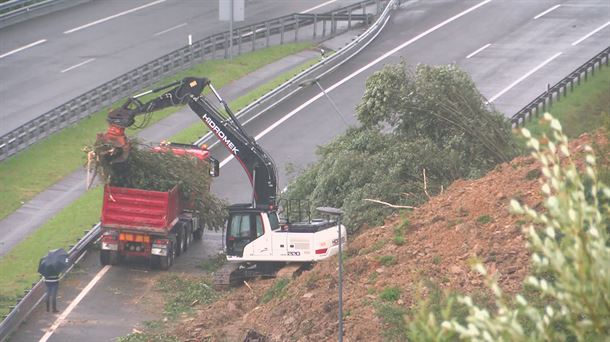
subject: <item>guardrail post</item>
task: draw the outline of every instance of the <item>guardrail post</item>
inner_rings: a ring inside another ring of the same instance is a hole
[[[228,51],[230,43],[229,44],[229,39],[228,34],[224,34],[223,36],[224,36],[223,44],[224,48],[224,57],[226,60],[229,56],[229,51]]]
[[[265,24],[266,24],[266,47],[269,47],[270,41],[270,24],[268,20]]]
[[[283,45],[284,43],[284,19],[282,18],[280,18],[280,45]]]
[[[325,37],[326,35],[326,19],[323,19],[323,26],[322,37]]]
[[[296,42],[298,41],[299,23],[300,18],[299,14],[295,14],[295,36],[294,41]]]
[[[333,35],[333,37],[336,33],[336,28],[335,12],[331,12],[331,35]]]
[[[350,30],[352,25],[351,23],[352,21],[352,11],[349,11],[348,14],[348,30]]]
[[[254,26],[251,26],[251,31],[253,32],[252,39],[252,47],[251,51],[255,51],[256,47],[257,31],[256,26],[252,25]]]
[[[242,33],[240,28],[237,28],[238,44],[238,55],[240,55],[242,51]]]
[[[313,39],[315,39],[317,35],[317,14],[314,13],[313,31]]]

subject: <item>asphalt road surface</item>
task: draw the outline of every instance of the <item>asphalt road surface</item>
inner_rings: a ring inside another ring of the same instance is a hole
[[[403,58],[411,64],[421,63],[438,64],[455,63],[469,72],[482,92],[495,107],[509,116],[543,91],[548,83],[553,84],[607,46],[610,20],[610,5],[604,0],[582,0],[560,1],[554,0],[526,1],[508,0],[476,1],[440,0],[436,1],[410,1],[394,12],[385,29],[375,41],[358,56],[321,81],[346,118],[349,125],[355,125],[354,108],[363,94],[366,78],[385,64],[398,62]],[[71,313],[52,317],[35,313],[40,318],[31,320],[14,337],[15,341],[37,340],[55,322],[49,341],[60,341],[76,339],[104,340],[127,333],[139,319],[133,312],[146,312],[146,306],[129,301],[119,294],[132,292],[137,283],[131,281],[135,267],[127,265],[105,269],[90,260],[85,260],[81,283],[86,283],[97,276],[98,282]],[[248,124],[246,128],[274,158],[280,172],[280,189],[294,176],[286,172],[286,166],[299,170],[315,160],[315,148],[329,141],[348,127],[316,88],[311,87]],[[236,162],[225,158],[227,152],[215,150],[215,154],[223,161],[221,176],[214,182],[214,191],[233,202],[248,201],[250,194],[249,186],[242,171]],[[177,268],[188,269],[189,258],[205,258],[204,252],[191,249],[188,258],[178,259]],[[64,290],[66,303],[76,293],[72,288]],[[162,317],[157,312],[142,316],[142,320]],[[109,333],[106,320],[111,320],[113,333]],[[361,165],[373,169],[375,165]]]
[[[58,106],[124,73],[186,45],[190,34],[195,41],[219,32],[228,31],[228,22],[219,22],[218,17],[218,0],[97,0],[0,29],[0,123],[0,136]],[[235,22],[235,27],[254,23],[297,12],[318,13],[325,12],[357,2],[357,0],[293,0],[289,1],[267,0],[245,0],[245,22]]]

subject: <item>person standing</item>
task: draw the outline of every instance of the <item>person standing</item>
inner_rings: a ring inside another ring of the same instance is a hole
[[[57,275],[44,276],[44,280],[46,288],[46,310],[48,313],[52,307],[53,314],[58,312],[56,303],[60,277]]]

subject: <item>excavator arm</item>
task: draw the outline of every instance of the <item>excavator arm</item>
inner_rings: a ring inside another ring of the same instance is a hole
[[[277,174],[275,164],[271,158],[261,147],[243,128],[224,100],[220,96],[212,84],[208,84],[212,92],[224,107],[227,117],[220,112],[205,96],[191,96],[192,100],[188,102],[189,106],[241,165],[245,172],[252,186],[252,206],[268,209],[277,207]]]

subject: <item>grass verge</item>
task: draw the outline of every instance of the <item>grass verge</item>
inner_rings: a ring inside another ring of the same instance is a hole
[[[0,220],[17,209],[24,203],[62,178],[81,167],[85,162],[85,153],[78,153],[84,146],[92,144],[95,138],[95,134],[105,130],[106,125],[105,118],[107,112],[106,108],[34,145],[22,152],[0,163]],[[220,88],[271,62],[312,47],[310,43],[300,43],[273,47],[241,55],[230,61],[207,61],[175,75],[157,84],[165,84],[182,78],[188,75],[196,75],[205,76],[214,81],[215,87]],[[181,108],[169,108],[153,114],[151,124],[179,110]],[[130,129],[128,134],[133,135],[137,130]],[[124,101],[120,101],[110,107],[114,107]],[[142,98],[145,101],[151,98]]]
[[[101,209],[101,186],[90,191],[59,212],[56,216],[19,244],[10,252],[0,259],[0,306],[0,314],[8,312],[9,306],[14,305],[18,296],[34,282],[39,279],[36,269],[39,260],[50,249],[67,246],[83,235],[83,228],[98,222]],[[252,101],[304,68],[316,62],[310,61],[304,65],[288,72],[232,102],[229,107],[234,108],[247,105],[248,101]],[[194,129],[186,134],[181,133],[171,139],[177,141],[192,141],[199,137]],[[201,129],[202,124],[197,124],[197,128]],[[177,140],[181,137],[187,140]]]
[[[573,92],[568,92],[567,98],[562,97],[560,101],[554,101],[552,106],[547,111],[561,122],[564,133],[570,138],[575,138],[585,132],[591,132],[602,126],[608,119],[610,108],[610,67],[605,67],[596,72],[594,76],[589,77],[588,81],[583,81],[580,86],[575,87]],[[536,118],[524,126],[532,132],[533,136],[540,136],[548,130],[547,126],[541,124]]]

